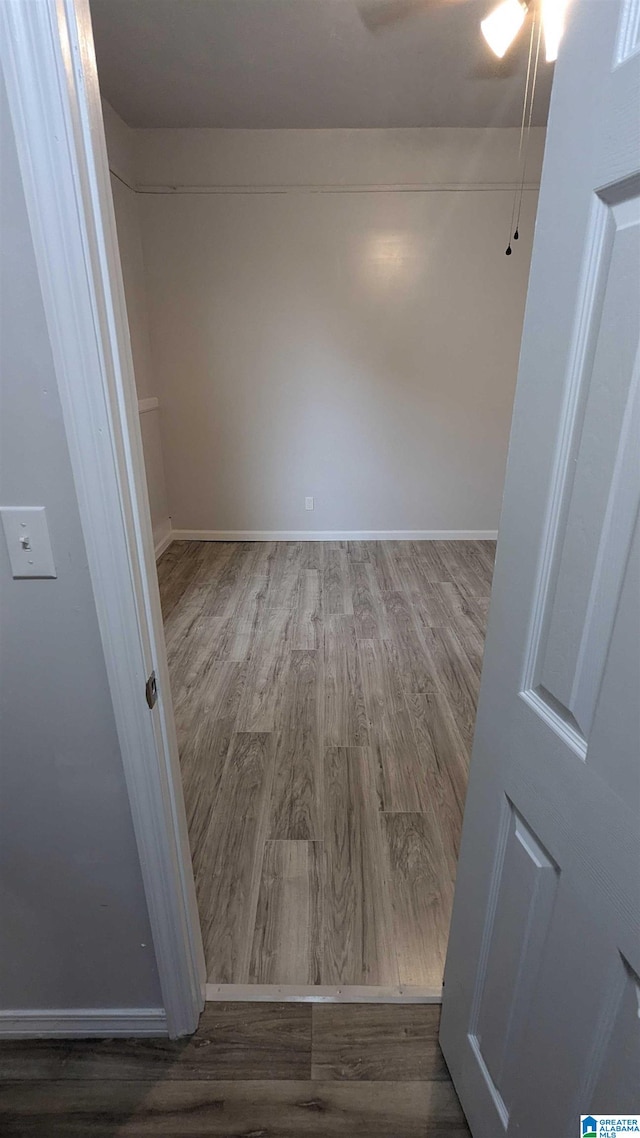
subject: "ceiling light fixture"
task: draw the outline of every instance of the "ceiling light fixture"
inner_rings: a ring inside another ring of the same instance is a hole
[[[523,24],[530,6],[530,0],[503,0],[481,23],[481,30],[487,42],[497,57],[502,58],[515,39]],[[559,46],[564,30],[565,18],[568,0],[537,0],[544,35],[546,62],[552,62],[557,59]]]
[[[497,57],[502,58],[522,26],[527,12],[527,5],[519,0],[504,0],[481,23],[481,30],[487,42]]]
[[[545,42],[545,54],[547,63],[557,60],[559,46],[564,30],[567,0],[541,0],[541,16]]]

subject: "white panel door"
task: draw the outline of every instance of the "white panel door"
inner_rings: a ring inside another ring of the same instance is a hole
[[[441,1043],[475,1138],[578,1136],[580,1114],[640,1113],[640,409],[640,0],[573,0],[555,79],[536,231],[488,636],[445,981]]]

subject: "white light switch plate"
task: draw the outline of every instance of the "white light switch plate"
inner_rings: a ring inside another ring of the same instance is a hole
[[[44,507],[0,507],[0,514],[7,543],[13,578],[56,578],[57,575],[53,559]]]

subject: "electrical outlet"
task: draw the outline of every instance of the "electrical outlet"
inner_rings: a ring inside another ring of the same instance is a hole
[[[314,498],[311,496],[307,496],[305,499],[305,510],[310,511],[314,510]]]

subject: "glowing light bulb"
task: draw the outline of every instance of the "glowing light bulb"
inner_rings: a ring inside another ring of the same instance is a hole
[[[518,0],[504,0],[486,19],[481,22],[481,30],[487,42],[497,57],[502,58],[524,22],[527,9],[525,4]]]
[[[541,14],[545,43],[545,54],[547,63],[557,60],[559,46],[564,30],[567,5],[567,0],[541,0]]]

